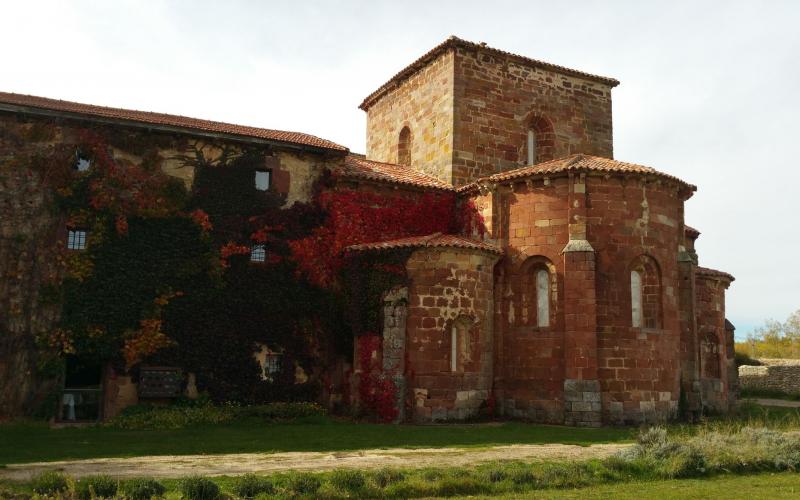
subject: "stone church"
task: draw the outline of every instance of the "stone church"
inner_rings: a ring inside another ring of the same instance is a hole
[[[305,134],[263,129],[155,113],[102,107],[0,92],[0,124],[5,130],[45,120],[59,124],[58,140],[67,140],[82,123],[100,123],[135,133],[270,146],[267,176],[256,177],[256,187],[285,193],[287,205],[310,198],[312,183],[327,171],[336,173],[337,188],[409,193],[450,192],[478,208],[486,229],[480,234],[434,234],[356,245],[347,250],[354,253],[410,251],[406,264],[409,286],[386,291],[383,307],[382,367],[401,389],[397,404],[404,421],[467,420],[489,405],[499,415],[541,422],[584,426],[662,421],[684,412],[727,412],[736,401],[737,379],[733,349],[733,326],[725,319],[725,292],[734,278],[727,273],[699,266],[694,244],[700,233],[684,221],[684,203],[695,194],[696,186],[653,168],[613,159],[612,90],[620,82],[451,37],[397,73],[360,103],[367,116],[366,155],[356,154],[332,142]],[[12,193],[24,192],[26,178],[11,176],[1,180],[0,256],[7,260],[21,219],[37,218],[42,228],[54,223],[36,195],[21,203]],[[28,300],[31,285],[4,275],[0,291],[0,309]],[[25,361],[6,346],[0,357],[0,379],[21,368]],[[37,324],[0,319],[0,324],[10,337],[48,326],[44,318]],[[132,391],[121,376],[104,383],[106,404]],[[193,172],[178,168],[164,147],[162,169],[191,185]],[[0,159],[34,146],[0,138]],[[4,391],[8,405],[25,398],[17,387]],[[25,272],[34,265],[20,256],[15,268]],[[119,151],[117,156],[135,156],[137,151]],[[82,235],[69,233],[73,247]],[[45,229],[30,228],[32,238]]]

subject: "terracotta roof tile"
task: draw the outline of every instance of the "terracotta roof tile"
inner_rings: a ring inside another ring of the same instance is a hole
[[[453,190],[452,186],[434,177],[413,170],[409,167],[400,165],[369,160],[360,155],[350,154],[336,170],[337,174],[347,177],[382,182],[445,190]]]
[[[99,106],[14,93],[0,92],[0,110],[3,104],[26,108],[32,108],[78,115],[82,117],[90,117],[172,127],[206,132],[227,134],[314,147],[345,152],[348,148],[312,135],[296,132],[267,129],[160,113]]]
[[[485,251],[497,254],[503,254],[502,250],[498,247],[491,244],[461,236],[438,233],[425,236],[418,236],[378,242],[355,245],[348,247],[348,251],[356,252],[367,251],[377,251],[406,248],[425,247],[453,247]]]
[[[570,156],[508,171],[481,178],[470,184],[460,187],[459,191],[464,192],[477,189],[481,183],[496,183],[536,176],[545,176],[559,173],[589,171],[595,172],[640,174],[656,176],[674,181],[688,188],[692,191],[696,190],[696,186],[687,183],[676,177],[658,171],[650,167],[594,156],[582,154],[576,154]]]
[[[396,74],[378,89],[364,99],[359,108],[366,111],[383,95],[393,88],[401,81],[407,78],[425,66],[431,61],[450,48],[459,47],[484,51],[491,54],[512,59],[530,66],[534,66],[600,82],[612,87],[616,86],[621,82],[612,78],[595,75],[581,71],[515,54],[458,38],[459,37],[452,36],[443,42],[436,46]]]
[[[735,279],[731,274],[721,271],[703,267],[695,267],[695,275],[702,277],[721,278],[727,280],[731,282],[735,280]]]

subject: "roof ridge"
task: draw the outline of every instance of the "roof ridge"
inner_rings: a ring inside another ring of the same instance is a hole
[[[358,107],[365,111],[381,96],[387,92],[398,82],[412,75],[448,49],[460,46],[466,48],[483,50],[503,57],[512,58],[525,64],[542,67],[550,70],[564,73],[573,76],[603,83],[612,87],[619,85],[619,81],[613,78],[598,75],[513,53],[492,47],[483,42],[476,43],[452,35],[412,62],[404,67],[376,90],[367,96]]]

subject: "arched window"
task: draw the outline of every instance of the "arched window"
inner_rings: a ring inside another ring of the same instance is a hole
[[[655,260],[648,256],[642,255],[635,260],[631,268],[630,276],[631,296],[631,315],[633,327],[655,329],[662,328],[662,302],[660,273],[659,268]]]
[[[537,327],[548,327],[550,324],[550,277],[548,271],[544,269],[539,269],[536,274],[537,309]]]
[[[411,156],[412,142],[413,140],[409,126],[404,126],[399,135],[398,146],[398,157],[397,164],[409,166],[411,165]]]
[[[549,260],[542,256],[534,256],[526,260],[517,276],[521,278],[514,286],[518,291],[513,294],[517,297],[516,301],[518,314],[514,314],[514,322],[521,326],[544,328],[552,326],[552,304],[555,288],[555,268]]]
[[[553,130],[553,125],[546,117],[535,115],[528,119],[527,124],[525,151],[524,159],[526,160],[525,165],[531,165],[554,159],[555,136]]]
[[[633,327],[642,327],[642,277],[639,271],[633,269],[630,276],[631,286],[631,301],[632,323]]]
[[[536,163],[536,133],[534,129],[529,129],[527,139],[527,161],[526,165],[532,165]]]

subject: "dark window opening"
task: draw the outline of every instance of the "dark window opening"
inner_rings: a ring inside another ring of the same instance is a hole
[[[87,231],[82,229],[69,229],[67,237],[67,248],[71,250],[85,250],[86,247]]]

